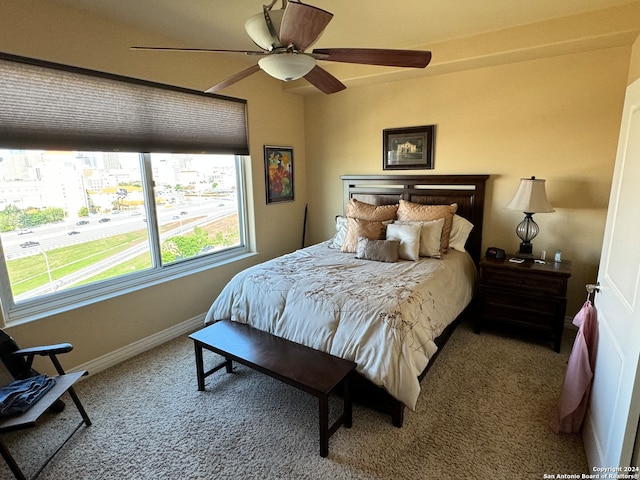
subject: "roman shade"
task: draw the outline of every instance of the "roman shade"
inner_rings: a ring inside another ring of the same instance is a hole
[[[183,88],[0,53],[0,148],[27,149],[185,153],[248,154],[248,142],[246,100],[211,94]]]

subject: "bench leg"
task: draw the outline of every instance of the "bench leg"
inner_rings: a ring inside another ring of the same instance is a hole
[[[204,375],[203,352],[203,348],[198,342],[194,342],[195,352],[195,358],[198,390],[203,392],[205,388],[204,383],[205,375]]]
[[[328,455],[329,428],[328,421],[328,396],[319,396],[319,419],[320,441],[320,457],[327,457]]]
[[[226,373],[233,373],[233,364],[230,358],[225,357],[225,361],[206,372],[204,371],[203,346],[199,341],[194,341],[196,370],[198,389],[200,391],[205,391],[205,378],[223,367],[226,367]]]
[[[230,374],[231,373],[233,373],[233,368],[232,361],[230,358],[226,358],[225,356],[226,363],[225,361],[226,368],[226,372]]]

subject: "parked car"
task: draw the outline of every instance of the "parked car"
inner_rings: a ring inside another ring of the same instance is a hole
[[[99,223],[103,223],[111,221],[111,220],[112,219],[104,217],[106,218],[101,218],[99,221]]]
[[[18,235],[21,235],[28,234],[32,233],[32,230],[26,229],[22,229],[18,231]]]
[[[81,220],[77,222],[76,221],[76,225],[80,226],[84,225],[89,224],[89,221],[87,220]]]
[[[35,241],[28,241],[21,244],[20,243],[20,247],[25,248],[27,248],[40,245],[39,242]]]

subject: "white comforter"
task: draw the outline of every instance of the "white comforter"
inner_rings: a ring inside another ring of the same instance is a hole
[[[328,248],[327,241],[251,267],[237,274],[223,290],[208,311],[205,324],[225,318],[244,323],[279,336],[356,362],[358,372],[378,386],[382,386],[392,395],[414,411],[420,389],[418,378],[437,348],[433,341],[472,299],[476,270],[467,252],[450,251],[440,260],[424,258],[417,262],[401,260],[393,264],[356,259],[354,255]]]

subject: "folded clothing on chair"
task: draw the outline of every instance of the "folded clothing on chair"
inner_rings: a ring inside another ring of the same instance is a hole
[[[42,374],[22,380],[17,380],[4,387],[0,388],[0,416],[9,416],[23,413],[36,403],[44,394],[54,386],[56,382],[55,378]]]

